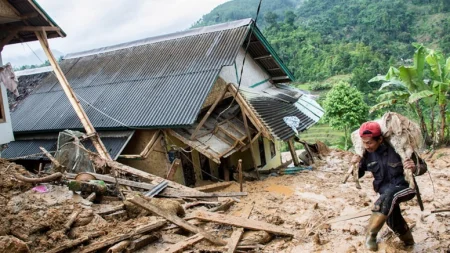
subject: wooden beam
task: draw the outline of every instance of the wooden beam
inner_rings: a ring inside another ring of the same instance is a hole
[[[243,180],[242,165],[242,159],[239,159],[238,162],[238,168],[239,180],[240,188],[240,192],[243,192]]]
[[[0,30],[5,31],[16,32],[40,32],[57,31],[61,31],[61,28],[52,26],[2,26],[1,25]]]
[[[97,154],[91,152],[91,160],[95,163],[97,167],[102,167],[106,165],[107,166],[115,170],[120,170],[118,171],[129,173],[140,177],[146,179],[150,180],[153,185],[156,185],[164,181],[167,181],[169,187],[182,190],[187,192],[198,193],[202,193],[194,189],[177,183],[173,181],[168,181],[165,179],[157,176],[129,166],[120,163],[115,161],[103,159]]]
[[[211,242],[217,245],[226,245],[226,242],[221,239],[214,236],[200,228],[193,225],[173,214],[171,214],[150,203],[144,199],[135,195],[134,197],[126,200],[144,209],[164,218],[173,223],[191,232],[195,233],[200,234],[205,238]]]
[[[203,192],[195,193],[182,191],[168,188],[167,187],[164,191],[159,194],[159,196],[165,197],[184,198],[206,198],[227,197],[233,197],[246,196],[249,194],[246,192],[212,192],[206,193],[208,192]]]
[[[262,123],[259,118],[255,115],[250,107],[240,93],[238,92],[236,87],[232,84],[231,83],[228,87],[232,94],[235,94],[236,100],[240,106],[241,107],[241,111],[245,111],[245,112],[252,123],[256,128],[259,132],[260,130],[264,136],[272,141],[273,137],[269,134],[269,132],[266,128]]]
[[[299,163],[299,159],[296,153],[295,148],[293,141],[293,139],[292,138],[287,141],[288,142],[289,150],[291,154],[295,166],[299,166],[300,162]]]
[[[274,234],[278,235],[295,236],[291,229],[286,229],[269,223],[247,219],[245,218],[229,215],[220,214],[202,211],[198,211],[192,216],[195,218],[200,220],[214,222],[222,224],[232,225],[233,226],[245,228],[253,230],[262,230]]]
[[[0,52],[2,51],[3,47],[9,43],[17,34],[17,32],[10,32],[7,37],[6,37],[2,40],[0,42]]]
[[[349,220],[357,218],[364,217],[368,216],[372,214],[372,211],[370,210],[364,210],[357,213],[348,215],[340,216],[333,218],[327,221],[328,224],[337,222]]]
[[[57,168],[61,167],[61,164],[44,148],[43,147],[39,147],[42,152],[46,155],[55,166]]]
[[[229,240],[227,245],[228,249],[227,252],[230,253],[234,253],[235,250],[244,232],[244,229],[242,228],[235,228]],[[249,217],[254,206],[254,201],[253,203],[243,210],[240,216],[240,217],[245,218],[249,218]]]
[[[166,179],[171,180],[173,180],[173,176],[174,176],[178,168],[180,167],[181,161],[180,159],[176,158],[172,163],[166,176]]]
[[[249,144],[250,151],[251,153],[252,162],[254,166],[258,180],[260,180],[260,177],[256,161],[256,155],[255,155],[252,143],[252,140],[249,128],[246,114],[243,112],[242,111],[242,115],[244,123],[245,130],[250,143]]]
[[[94,146],[101,157],[108,160],[112,160],[108,152],[103,143],[99,137],[76,96],[73,90],[67,80],[56,59],[51,51],[46,37],[46,33],[41,31],[36,31],[35,33],[53,69],[58,80],[70,102],[81,122],[86,131],[86,134],[92,136],[91,140]]]
[[[194,142],[182,136],[173,130],[168,128],[167,133],[177,138],[182,142],[192,147],[204,155],[208,158],[214,161],[215,163],[220,164],[220,157],[217,157],[213,155],[205,149],[199,146],[197,142]]]
[[[196,234],[196,235],[190,237],[185,240],[181,241],[162,250],[158,251],[158,253],[173,253],[180,252],[185,248],[190,246],[204,239],[205,238],[204,236],[200,234]]]
[[[233,184],[232,182],[217,182],[219,183],[209,184],[204,186],[198,187],[194,188],[202,192],[213,192],[218,190],[223,189]]]
[[[151,190],[157,185],[146,183],[133,181],[120,178],[117,178],[117,182],[121,185],[133,187],[147,190]],[[113,176],[103,175],[104,174],[88,173],[96,177],[96,179],[115,184],[116,180]],[[76,175],[76,174],[69,173],[65,173],[64,176],[70,179],[74,179]]]
[[[241,150],[242,152],[250,148],[251,145],[261,136],[261,132],[260,131],[250,140],[252,141],[248,144],[242,149]]]
[[[225,95],[228,90],[227,87],[229,85],[227,85],[220,94],[217,100],[213,103],[200,122],[195,129],[190,138],[192,140],[194,140],[197,133],[209,117],[210,115]]]

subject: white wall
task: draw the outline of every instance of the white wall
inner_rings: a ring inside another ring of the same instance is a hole
[[[11,119],[10,115],[6,89],[3,84],[0,84],[1,90],[1,94],[2,98],[1,100],[3,104],[2,103],[3,110],[4,108],[5,114],[6,122],[2,123],[0,123],[0,145],[8,143],[12,141],[14,141],[13,131],[12,130]]]
[[[270,76],[262,69],[248,53],[245,61],[243,74],[242,76],[241,87],[249,88],[254,85],[262,81],[269,79]],[[228,83],[233,83],[237,85],[238,81],[236,77],[236,68],[239,76],[240,76],[242,65],[243,59],[245,54],[245,50],[241,47],[235,62],[237,67],[233,66],[235,65],[223,67],[219,75],[223,79]],[[266,82],[257,86],[252,88],[256,91],[262,90],[271,86],[270,82],[266,80]]]

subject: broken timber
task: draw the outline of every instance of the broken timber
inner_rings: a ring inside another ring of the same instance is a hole
[[[234,183],[232,182],[220,182],[216,183],[203,186],[197,187],[195,189],[202,192],[213,192],[221,189],[226,188]]]
[[[167,212],[152,204],[140,197],[136,196],[126,200],[146,210],[156,214],[181,227],[191,232],[200,234],[206,239],[217,245],[222,245],[220,246],[226,245],[226,242],[221,239],[214,236],[208,233],[202,229],[191,224],[182,219],[175,215],[167,213]]]
[[[368,216],[372,214],[372,211],[370,210],[364,210],[357,213],[348,215],[340,216],[333,218],[327,221],[327,223],[332,223],[349,220],[362,217]]]
[[[228,249],[227,253],[233,253],[235,250],[244,232],[244,229],[242,228],[236,228],[233,232],[229,240],[227,245]],[[252,203],[252,204],[242,211],[240,217],[245,218],[249,218],[249,217],[254,206],[254,203]]]
[[[204,239],[203,235],[199,234],[197,234],[195,235],[190,237],[185,240],[184,240],[166,248],[160,251],[157,252],[159,253],[174,253],[179,252],[185,248],[190,246]]]
[[[224,224],[245,228],[253,230],[262,230],[273,234],[290,236],[294,236],[291,230],[287,229],[271,224],[264,222],[252,220],[245,218],[229,215],[220,214],[207,212],[203,211],[198,211],[194,214],[194,218],[205,221],[209,221]]]
[[[202,192],[196,193],[188,192],[172,189],[168,189],[167,187],[164,191],[159,194],[159,196],[167,197],[184,198],[182,197],[191,198],[205,198],[226,197],[233,197],[242,196],[246,196],[249,194],[246,192],[220,192],[206,193]]]

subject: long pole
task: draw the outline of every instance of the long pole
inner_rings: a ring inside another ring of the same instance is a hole
[[[50,49],[45,31],[40,31],[35,33],[55,73],[58,80],[81,122],[85,130],[87,135],[91,138],[93,144],[100,156],[105,159],[112,160],[104,145],[95,130],[92,124],[88,118],[78,99],[77,99],[73,90],[69,84],[64,74],[56,60]]]

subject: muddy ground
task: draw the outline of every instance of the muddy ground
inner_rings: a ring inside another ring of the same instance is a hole
[[[346,221],[331,223],[330,219],[343,215],[347,215],[370,209],[377,197],[372,188],[372,177],[368,174],[360,180],[362,189],[358,190],[351,180],[346,184],[341,183],[348,166],[351,154],[333,150],[323,161],[317,161],[313,171],[305,171],[295,175],[271,176],[262,181],[246,182],[243,189],[249,193],[231,208],[226,214],[238,215],[250,205],[254,205],[250,219],[263,221],[291,229],[295,234],[295,238],[275,237],[262,233],[252,234],[247,231],[244,237],[254,236],[262,238],[261,248],[252,252],[366,252],[363,246],[364,231],[368,220],[368,216]],[[16,246],[19,244],[9,243],[12,239],[20,238],[32,252],[44,252],[76,238],[103,231],[105,235],[90,242],[101,241],[111,237],[132,231],[137,227],[161,219],[126,203],[126,214],[111,219],[94,213],[106,207],[120,205],[121,201],[106,200],[99,204],[92,204],[63,186],[48,185],[46,194],[32,190],[33,185],[19,182],[12,175],[17,172],[28,177],[29,173],[20,166],[0,159],[0,228],[0,253],[4,244]],[[416,178],[421,190],[426,211],[421,212],[415,199],[401,205],[405,218],[413,229],[413,234],[417,244],[413,247],[405,248],[396,236],[385,226],[379,234],[380,248],[379,252],[450,252],[450,212],[431,214],[432,209],[450,209],[450,168],[450,149],[441,149],[427,159],[432,182],[428,174]],[[165,229],[153,233],[160,239],[137,252],[156,252],[193,235],[176,229]],[[234,227],[211,223],[197,224],[215,235],[226,239],[230,237]],[[218,248],[203,240],[184,252],[224,252],[224,248]],[[64,232],[64,225],[69,215],[75,210],[81,210],[82,221],[75,224],[70,231]],[[239,185],[236,183],[222,191],[235,192],[239,191]],[[187,209],[187,215],[195,209]],[[80,251],[80,247],[71,250]],[[251,239],[249,244],[255,244]]]

